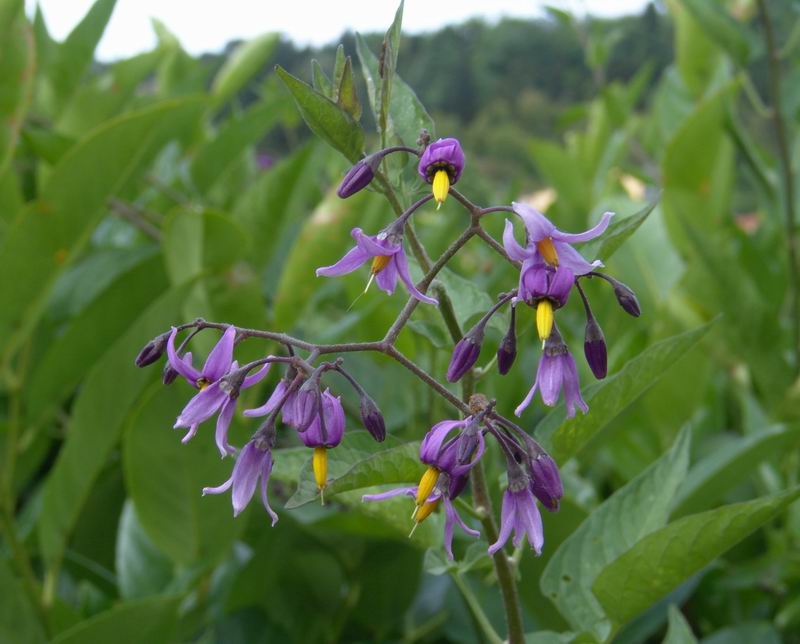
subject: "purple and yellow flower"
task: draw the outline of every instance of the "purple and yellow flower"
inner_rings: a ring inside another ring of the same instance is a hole
[[[537,389],[540,391],[544,403],[549,406],[557,404],[562,388],[568,417],[574,417],[578,406],[585,414],[589,409],[581,396],[579,380],[575,361],[557,330],[554,326],[550,337],[546,340],[542,356],[539,363],[535,382],[525,398],[515,410],[515,415],[520,416],[523,410],[530,404]]]
[[[313,448],[312,466],[317,486],[322,494],[327,483],[328,461],[327,450],[336,446],[340,443],[343,437],[345,426],[345,417],[340,397],[334,397],[327,388],[321,395],[321,410],[306,430],[298,432],[300,438],[307,447]]]
[[[360,228],[355,228],[350,232],[357,245],[349,251],[336,264],[316,269],[316,275],[330,277],[343,275],[353,272],[370,259],[372,260],[367,290],[374,279],[380,289],[391,295],[396,288],[398,277],[404,282],[410,294],[420,301],[431,304],[438,304],[437,300],[427,296],[418,290],[411,279],[407,259],[402,246],[402,239],[399,235],[383,232],[373,236],[365,235]]]
[[[248,504],[253,497],[260,478],[261,501],[272,520],[273,527],[279,518],[269,505],[267,490],[273,463],[271,451],[268,445],[260,443],[256,440],[252,440],[247,443],[238,456],[230,478],[218,487],[203,487],[203,495],[210,494],[221,494],[232,488],[232,501],[234,516],[238,516]]]
[[[199,391],[187,404],[177,418],[174,428],[186,427],[188,431],[181,441],[185,444],[195,435],[200,424],[218,413],[215,436],[217,446],[223,457],[236,452],[227,442],[227,432],[234,413],[240,390],[257,384],[265,377],[269,369],[269,363],[264,364],[259,371],[251,375],[240,374],[237,363],[233,360],[233,353],[236,331],[233,326],[229,326],[208,356],[202,369],[198,371],[193,366],[191,352],[187,352],[182,358],[178,356],[175,347],[175,339],[178,329],[172,328],[167,345],[167,353],[170,366]]]
[[[450,187],[458,181],[465,164],[465,157],[459,141],[454,138],[447,138],[437,140],[429,145],[422,154],[418,167],[419,175],[426,181],[432,184],[432,190],[438,209],[448,196]]]

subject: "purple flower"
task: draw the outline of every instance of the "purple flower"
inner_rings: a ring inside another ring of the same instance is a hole
[[[557,464],[547,453],[541,453],[529,459],[528,464],[531,480],[531,490],[535,497],[550,511],[557,511],[559,507],[559,501],[563,497],[564,491]]]
[[[561,339],[555,327],[552,334],[545,344],[543,354],[540,360],[535,382],[525,398],[515,410],[515,415],[520,416],[522,412],[530,403],[537,389],[540,390],[543,402],[549,406],[554,406],[558,401],[560,393],[563,387],[565,403],[567,410],[567,417],[573,417],[576,412],[574,408],[578,407],[585,413],[589,410],[581,395],[577,369],[574,359]]]
[[[183,358],[178,358],[174,344],[177,330],[173,328],[167,344],[167,353],[170,366],[187,380],[193,386],[199,389],[199,393],[192,397],[176,419],[175,428],[186,427],[188,431],[181,441],[185,444],[195,435],[200,424],[218,413],[215,436],[217,446],[223,457],[236,451],[228,444],[227,434],[235,409],[240,390],[251,386],[259,382],[266,376],[270,366],[268,362],[255,374],[245,376],[239,372],[237,363],[232,360],[236,329],[230,325],[210,353],[201,371],[197,371],[192,365],[192,355],[188,351]]]
[[[350,232],[357,245],[349,251],[336,263],[330,266],[317,268],[316,276],[339,276],[353,272],[368,260],[373,258],[369,285],[374,277],[380,289],[391,295],[396,288],[398,276],[405,284],[410,294],[420,301],[431,304],[439,304],[436,299],[426,296],[418,290],[411,279],[407,260],[400,237],[383,232],[375,236],[366,236],[360,228],[355,228]]]
[[[531,265],[545,263],[552,267],[563,266],[570,270],[574,276],[583,275],[603,265],[598,259],[589,264],[570,244],[585,242],[600,236],[607,228],[614,213],[605,212],[599,223],[594,227],[582,233],[570,234],[558,230],[552,222],[540,212],[522,203],[514,202],[512,206],[513,210],[523,220],[527,233],[527,248],[521,247],[514,238],[512,222],[506,220],[503,241],[506,252],[512,259],[524,262],[530,259]]]
[[[484,334],[484,329],[483,325],[479,325],[459,341],[454,348],[448,368],[446,376],[449,382],[456,382],[468,372],[473,366],[479,357]]]
[[[238,516],[248,504],[252,498],[259,480],[261,478],[261,500],[266,510],[272,519],[273,527],[278,520],[278,516],[270,507],[267,494],[268,483],[273,464],[271,450],[267,447],[258,445],[256,441],[251,440],[247,443],[238,456],[230,478],[218,487],[203,487],[203,495],[224,493],[232,487],[232,503],[234,511],[234,516]]]
[[[301,439],[307,447],[324,447],[331,448],[337,446],[342,440],[345,427],[345,417],[340,397],[335,397],[327,389],[322,394],[322,417],[318,414],[306,431],[298,432]]]
[[[482,456],[485,449],[485,441],[481,432],[461,432],[455,437],[448,441],[447,438],[454,429],[462,429],[472,425],[472,417],[468,417],[462,420],[450,420],[442,421],[433,426],[423,439],[420,446],[420,461],[441,472],[447,472],[452,478],[467,474]],[[466,450],[463,446],[465,442],[470,442],[471,448]]]
[[[426,148],[421,157],[418,167],[419,175],[426,181],[432,184],[434,197],[439,208],[448,195],[450,186],[457,182],[464,167],[465,161],[464,153],[458,140],[454,138],[438,139]]]
[[[259,417],[266,416],[274,411],[283,399],[286,397],[281,408],[283,422],[288,425],[294,426],[294,401],[296,396],[296,392],[292,392],[286,395],[290,382],[285,379],[281,379],[266,402],[262,406],[244,411],[243,415],[247,417]]]
[[[530,305],[535,304],[544,299],[549,300],[554,310],[563,307],[566,303],[575,280],[574,275],[570,269],[560,266],[554,269],[541,260],[528,259],[524,261],[520,271],[518,297]]]
[[[423,514],[421,510],[415,514],[415,527],[434,511],[441,501],[445,507],[445,521],[443,543],[449,559],[453,560],[452,543],[454,532],[454,526],[458,525],[464,532],[474,537],[478,537],[480,533],[466,525],[458,513],[449,494],[442,494],[437,488],[427,498],[425,502],[430,511]],[[380,501],[399,496],[417,497],[418,491],[418,486],[398,487],[383,493],[363,495],[362,502]]]
[[[490,545],[488,552],[493,555],[506,544],[513,530],[514,534],[513,543],[516,548],[521,544],[523,537],[527,537],[528,542],[538,555],[540,555],[544,540],[542,520],[533,494],[529,485],[519,486],[510,484],[503,496],[500,533],[496,542]]]

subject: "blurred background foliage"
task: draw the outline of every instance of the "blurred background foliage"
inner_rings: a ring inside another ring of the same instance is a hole
[[[590,415],[565,422],[563,409],[530,408],[521,421],[550,447],[561,466],[567,492],[560,513],[545,515],[545,553],[514,553],[530,642],[800,642],[800,507],[794,504],[800,459],[800,391],[787,240],[796,233],[775,138],[768,55],[755,1],[670,0],[620,20],[578,19],[554,9],[541,21],[469,22],[429,34],[402,37],[389,112],[381,110],[377,65],[384,35],[343,35],[343,48],[299,49],[276,33],[233,45],[223,54],[192,58],[163,24],[154,23],[159,45],[151,52],[103,65],[92,56],[116,2],[99,0],[64,42],[53,41],[40,12],[28,19],[16,0],[0,0],[0,433],[3,555],[0,559],[0,642],[481,641],[471,604],[478,604],[498,632],[504,633],[503,614],[485,543],[457,542],[455,564],[441,555],[441,518],[433,517],[408,541],[406,505],[359,503],[366,487],[412,480],[419,472],[413,440],[453,412],[397,365],[380,356],[347,355],[347,365],[383,408],[391,436],[379,447],[357,432],[357,400],[342,386],[349,417],[347,441],[332,454],[331,475],[344,481],[329,507],[306,504],[297,480],[309,478],[307,453],[283,432],[271,485],[281,519],[275,530],[257,506],[234,521],[228,497],[201,498],[200,489],[227,479],[231,463],[220,461],[206,433],[184,447],[169,426],[190,393],[182,383],[163,388],[157,369],[137,370],[132,360],[146,341],[176,323],[200,317],[281,331],[317,342],[378,339],[405,302],[373,290],[349,311],[365,275],[317,281],[312,269],[334,262],[349,246],[352,225],[374,233],[394,216],[383,196],[369,191],[342,202],[333,191],[350,163],[385,140],[413,145],[419,127],[461,139],[469,161],[459,187],[482,206],[527,199],[567,230],[583,229],[607,209],[624,219],[611,243],[593,247],[612,273],[636,289],[644,314],[636,321],[624,315],[603,283],[586,285],[609,345],[611,378],[596,386],[581,366]],[[475,240],[440,275],[463,326],[473,321],[515,280],[515,271]],[[783,81],[778,98],[796,176],[800,95],[800,12],[796,2],[768,2]],[[490,367],[479,373],[478,386],[508,414],[531,386],[538,356],[530,312],[520,312],[520,363],[504,378]],[[401,350],[441,379],[453,345],[435,311],[422,307],[398,340]],[[458,234],[466,219],[451,198],[438,213],[430,206],[415,216],[418,233],[434,258]],[[389,166],[391,182],[405,204],[421,192],[412,166]],[[577,355],[582,337],[582,307],[574,298],[559,319]],[[350,468],[384,450],[395,480],[370,478]],[[493,452],[486,465],[496,503],[502,489],[503,464]],[[505,328],[492,324],[479,365],[487,365]],[[260,404],[275,380],[244,394],[244,407]],[[237,416],[232,435],[240,446],[253,428]],[[238,349],[251,360],[274,348],[248,343]],[[504,223],[499,215],[486,228],[498,239]],[[355,95],[338,91],[343,77],[354,83]],[[214,338],[199,336],[199,348],[208,350]]]

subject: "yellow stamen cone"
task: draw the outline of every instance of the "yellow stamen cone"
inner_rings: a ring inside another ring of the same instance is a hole
[[[324,505],[324,497],[322,497],[322,491],[326,485],[327,479],[328,466],[327,449],[324,447],[315,447],[313,451],[312,464],[316,483],[321,495],[322,501]]]
[[[376,275],[382,271],[388,264],[392,256],[376,255],[373,259],[371,267],[371,271],[372,275]]]
[[[559,264],[558,254],[551,238],[548,237],[539,241],[536,243],[537,249],[547,263],[556,268]]]
[[[422,476],[420,480],[416,497],[416,505],[422,507],[432,492],[438,480],[440,471],[435,466],[429,466]]]
[[[434,198],[437,203],[437,210],[439,209],[449,193],[450,179],[447,171],[439,169],[435,173],[432,185]]]
[[[431,502],[428,502],[421,506],[415,518],[415,522],[408,537],[411,538],[417,528],[427,517],[431,515],[438,506],[439,502],[439,498]]]
[[[554,320],[554,316],[552,303],[548,299],[543,299],[538,302],[536,310],[536,322],[538,334],[540,339],[543,342],[549,337],[552,331]]]

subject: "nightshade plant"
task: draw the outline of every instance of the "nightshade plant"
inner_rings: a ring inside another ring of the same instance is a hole
[[[340,399],[322,385],[328,373],[340,373],[359,394],[362,423],[378,442],[386,437],[381,411],[360,382],[345,370],[343,354],[358,352],[381,352],[394,359],[465,416],[460,420],[442,420],[433,426],[420,444],[419,461],[427,466],[418,483],[362,497],[367,503],[406,495],[414,500],[410,534],[441,506],[445,515],[443,547],[451,560],[455,524],[473,538],[481,533],[464,522],[455,505],[484,454],[490,437],[506,459],[508,483],[503,496],[499,534],[492,519],[484,524],[490,544],[487,555],[499,555],[513,532],[513,545],[519,548],[524,538],[538,555],[546,542],[537,500],[549,511],[557,511],[563,491],[557,464],[530,434],[496,410],[495,402],[474,391],[464,401],[455,396],[440,382],[441,374],[429,374],[400,352],[394,342],[419,305],[451,306],[426,294],[438,274],[472,236],[478,236],[497,252],[498,261],[509,262],[519,269],[519,280],[456,342],[445,377],[451,383],[468,376],[478,359],[488,322],[502,307],[512,307],[510,330],[498,348],[498,370],[508,374],[516,355],[515,306],[535,307],[537,333],[542,342],[540,360],[533,386],[514,411],[519,417],[539,390],[545,406],[556,406],[562,391],[568,417],[590,410],[581,395],[576,364],[555,323],[556,311],[565,305],[573,288],[580,293],[587,317],[585,355],[595,377],[604,378],[607,372],[605,340],[578,280],[599,277],[610,281],[627,299],[619,302],[632,316],[641,313],[630,288],[598,271],[603,265],[599,259],[588,261],[572,246],[603,235],[613,215],[606,212],[594,228],[577,235],[561,231],[543,214],[523,203],[482,208],[454,188],[464,168],[465,155],[457,138],[433,141],[422,131],[419,148],[398,147],[383,149],[357,162],[346,174],[337,192],[342,199],[368,187],[375,178],[379,161],[395,153],[418,155],[418,174],[432,185],[432,194],[420,199],[371,236],[357,227],[350,232],[356,243],[336,264],[315,269],[318,276],[335,277],[355,271],[370,260],[366,292],[373,280],[391,296],[400,277],[411,296],[381,341],[316,344],[276,331],[241,328],[229,324],[199,320],[179,325],[149,341],[135,361],[140,367],[155,363],[159,353],[167,352],[168,366],[199,390],[180,413],[174,427],[189,427],[184,443],[195,435],[201,423],[217,413],[216,442],[221,454],[236,456],[231,477],[220,486],[203,488],[204,495],[231,492],[234,515],[238,515],[250,501],[260,480],[260,498],[274,526],[278,519],[268,500],[268,487],[279,422],[294,432],[312,452],[312,470],[321,503],[328,485],[328,453],[344,438],[346,419]],[[412,217],[433,197],[439,207],[450,194],[467,212],[470,224],[414,285],[404,249],[404,236],[414,239],[414,247],[422,247],[412,226]],[[266,417],[240,451],[229,446],[226,434],[241,390],[260,382],[273,363],[287,370],[264,404],[243,414]],[[234,344],[254,339],[270,340],[284,346],[284,356],[269,355],[241,366],[233,358]],[[524,224],[525,244],[515,241],[512,220],[506,220],[502,247],[482,228],[483,217],[505,212],[518,216]],[[200,372],[193,367],[189,343],[198,333],[210,330],[223,332]],[[499,576],[505,575],[503,554],[495,558]],[[175,343],[179,331],[187,335],[177,350]],[[475,490],[475,496],[485,496],[485,490]],[[337,356],[330,362],[322,358],[327,355]]]

